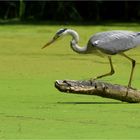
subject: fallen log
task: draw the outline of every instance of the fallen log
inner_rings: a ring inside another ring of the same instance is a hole
[[[91,81],[92,80],[77,81],[79,80],[56,80],[55,83],[55,87],[60,91],[66,93],[80,94],[89,95],[95,95],[107,98],[115,99],[118,100],[131,103],[139,103],[140,101],[140,90],[135,89],[133,88],[129,88],[126,86],[119,85],[115,84],[112,84],[95,80]]]

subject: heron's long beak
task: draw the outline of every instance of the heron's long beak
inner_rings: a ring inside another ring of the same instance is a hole
[[[56,39],[54,38],[51,40],[46,44],[41,48],[43,49],[53,43]]]

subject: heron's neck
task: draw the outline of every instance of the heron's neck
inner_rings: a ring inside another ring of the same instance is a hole
[[[87,49],[87,46],[83,47],[80,47],[78,44],[79,40],[79,36],[77,32],[73,30],[70,30],[70,28],[67,32],[68,34],[72,36],[71,47],[73,50],[74,51],[78,53],[86,53]]]

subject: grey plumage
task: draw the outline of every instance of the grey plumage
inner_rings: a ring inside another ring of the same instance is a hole
[[[136,32],[126,31],[107,31],[109,32],[104,32],[98,33],[94,35],[89,39],[89,43],[93,45],[93,47],[95,47],[104,53],[111,55],[118,54],[118,53],[126,51],[135,47],[140,44],[140,34]]]
[[[131,83],[133,75],[135,64],[135,60],[129,57],[125,54],[123,53],[126,51],[136,47],[136,46],[140,45],[140,32],[138,32],[119,30],[109,31],[97,33],[91,36],[86,46],[82,47],[81,47],[78,45],[79,37],[78,33],[76,31],[69,29],[65,29],[67,28],[58,30],[52,40],[42,47],[43,48],[50,45],[51,44],[59,38],[63,36],[68,34],[68,35],[72,36],[72,41],[71,39],[70,45],[73,51],[84,54],[91,53],[97,54],[102,56],[107,55],[109,62],[111,70],[107,73],[103,75],[98,76],[94,79],[97,79],[114,74],[115,72],[114,68],[113,67],[111,56],[117,54],[119,54],[131,61],[132,65],[132,67],[128,84],[128,87],[131,87]]]

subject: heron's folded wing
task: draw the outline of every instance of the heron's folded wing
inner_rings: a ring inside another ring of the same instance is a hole
[[[134,40],[136,34],[132,32],[133,33],[129,32],[131,33],[127,32],[113,32],[115,33],[106,34],[104,37],[103,34],[101,38],[101,35],[99,38],[99,36],[97,37],[96,35],[96,39],[93,39],[92,42],[93,46],[94,46],[98,49],[105,53],[110,54],[116,54],[130,49],[135,47],[135,44],[133,40]]]

